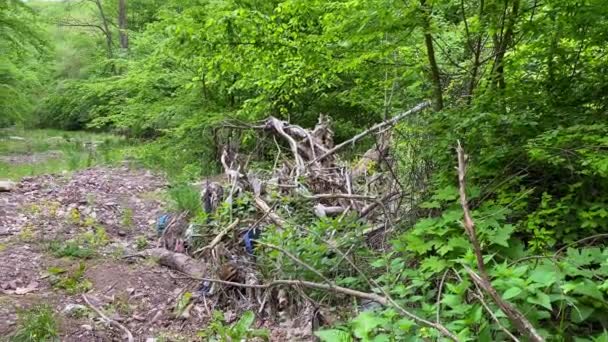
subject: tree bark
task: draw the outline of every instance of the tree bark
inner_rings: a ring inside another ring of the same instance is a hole
[[[471,77],[468,85],[467,94],[467,103],[469,104],[472,102],[473,96],[477,82],[477,78],[481,64],[482,43],[483,29],[482,27],[477,34],[475,44],[472,48],[473,48],[473,64],[471,72]],[[484,11],[484,0],[481,0],[479,5],[478,20],[482,20],[483,15]],[[464,0],[462,0],[463,17],[466,24],[466,15],[464,11]]]
[[[106,39],[107,50],[108,58],[112,58],[113,57],[112,34],[111,30],[109,28],[107,17],[106,17],[102,7],[101,0],[94,0],[94,2],[99,12],[100,18],[102,22],[103,31],[105,35]]]
[[[120,45],[121,49],[128,49],[128,45],[127,22],[127,0],[119,0],[119,7],[118,5],[119,13],[118,19],[119,31],[119,37]]]
[[[430,75],[433,87],[433,106],[436,111],[443,109],[443,101],[441,81],[439,70],[436,59],[431,31],[430,18],[431,12],[427,5],[426,0],[420,0],[421,9],[423,13],[422,23],[423,25],[425,42],[430,69]]]
[[[514,31],[514,27],[519,11],[520,0],[514,0],[512,6],[511,12],[509,16],[504,18],[506,22],[506,27],[505,32],[502,37],[499,38],[495,36],[494,40],[495,42],[495,58],[492,70],[492,85],[502,90],[506,89],[506,84],[504,76],[504,61],[506,52],[512,41]]]

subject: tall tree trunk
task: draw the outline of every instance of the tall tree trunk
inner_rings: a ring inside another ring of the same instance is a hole
[[[431,12],[426,3],[426,0],[420,0],[421,7],[423,14],[422,23],[423,25],[425,42],[430,69],[430,75],[433,86],[433,103],[435,111],[443,109],[443,101],[441,81],[439,70],[436,60],[431,30],[430,19]]]
[[[101,5],[101,0],[94,0],[94,2],[99,12],[100,18],[102,22],[102,25],[106,40],[108,59],[113,57],[113,50],[112,33],[110,29],[109,28],[108,21],[103,10],[102,3]]]
[[[477,78],[481,64],[482,40],[484,29],[483,24],[478,33],[475,40],[475,44],[472,46],[473,50],[473,64],[471,72],[471,77],[468,85],[467,94],[467,103],[470,104],[473,98],[473,94],[477,83]],[[484,0],[480,0],[478,15],[478,19],[481,23],[484,12]],[[464,0],[462,0],[463,17],[466,24],[466,15],[464,12]]]
[[[503,90],[506,88],[506,84],[504,76],[504,62],[505,54],[512,42],[515,23],[516,22],[519,10],[520,0],[513,0],[511,12],[509,16],[504,18],[506,22],[506,28],[504,34],[499,39],[498,35],[494,37],[495,45],[495,58],[492,70],[492,82],[493,86]]]
[[[128,49],[128,45],[127,24],[127,3],[126,5],[127,0],[119,0],[119,7],[118,5],[119,13],[118,19],[119,31],[119,37],[120,45],[121,49]]]

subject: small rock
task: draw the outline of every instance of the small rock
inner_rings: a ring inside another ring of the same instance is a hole
[[[126,288],[127,293],[130,295],[132,295],[135,291],[135,289],[133,288]]]
[[[62,313],[68,316],[72,316],[77,315],[81,313],[83,313],[87,311],[87,307],[83,305],[79,304],[68,304],[62,311]]]
[[[81,328],[84,330],[88,331],[92,331],[93,329],[94,328],[90,325],[84,324],[85,325],[81,325]]]
[[[120,236],[123,237],[127,235],[126,231],[122,230],[120,230],[116,233]]]
[[[0,181],[0,192],[8,192],[13,191],[16,187],[16,183],[11,181]]]

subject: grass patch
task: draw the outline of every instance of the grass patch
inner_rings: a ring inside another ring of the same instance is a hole
[[[201,204],[200,199],[200,194],[199,190],[195,187],[191,185],[187,184],[179,184],[169,189],[169,196],[172,201],[174,206],[177,211],[188,211],[190,215],[195,216],[202,212]]]
[[[91,248],[81,245],[74,241],[61,242],[57,241],[50,242],[49,249],[53,255],[58,258],[67,257],[79,259],[89,259],[93,258],[95,254],[95,250]]]
[[[69,294],[85,293],[92,288],[92,283],[84,276],[86,269],[86,265],[82,262],[80,262],[78,268],[72,271],[67,271],[61,268],[53,267],[48,269],[49,277],[51,283],[54,288],[65,290]]]
[[[12,163],[5,161],[0,161],[0,178],[5,178],[17,180],[25,176],[32,176],[43,174],[59,173],[65,171],[73,171],[96,165],[114,165],[123,160],[130,152],[130,146],[124,138],[108,134],[99,134],[87,132],[70,132],[55,130],[31,130],[5,129],[0,131],[0,156],[16,156],[20,155],[29,156],[40,154],[52,151],[52,155],[40,155],[38,161],[23,163]],[[15,137],[24,139],[15,140]]]
[[[30,309],[18,312],[18,326],[16,332],[10,337],[9,341],[14,342],[25,342],[48,341],[59,341],[58,335],[59,329],[59,325],[55,317],[53,310],[47,305],[38,305]]]

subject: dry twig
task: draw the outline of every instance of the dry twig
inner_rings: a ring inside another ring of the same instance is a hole
[[[484,264],[483,255],[481,248],[476,235],[475,226],[470,213],[466,195],[466,184],[465,180],[466,172],[466,157],[463,148],[458,141],[457,151],[458,161],[458,165],[457,169],[458,173],[460,202],[464,213],[464,227],[466,232],[473,247],[476,258],[479,275],[467,268],[468,273],[476,284],[490,295],[490,296],[518,330],[521,333],[528,336],[531,341],[537,342],[544,341],[544,337],[540,336],[534,327],[526,317],[518,310],[501,297],[492,285]]]
[[[195,256],[205,251],[206,250],[210,250],[214,248],[222,239],[226,234],[237,226],[239,222],[239,221],[238,217],[236,220],[223,230],[207,245],[195,251],[193,254]]]
[[[90,302],[86,296],[85,294],[81,294],[83,299],[90,308],[94,311],[105,321],[109,323],[114,325],[124,331],[127,336],[127,340],[130,342],[133,342],[134,340],[132,333],[123,325],[114,320],[111,319],[100,310],[92,304]]]
[[[407,116],[421,111],[430,106],[430,101],[426,101],[417,105],[413,108],[405,112],[399,114],[389,120],[381,122],[362,132],[356,135],[350,139],[339,144],[335,146],[316,158],[309,162],[308,165],[310,165],[327,157],[333,154],[337,151],[341,149],[350,144],[353,144],[362,138],[368,135],[368,134],[376,132],[385,127],[394,125],[394,124]]]

